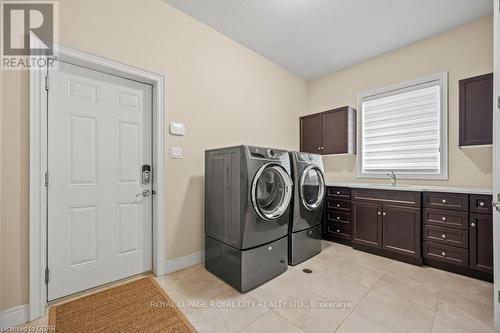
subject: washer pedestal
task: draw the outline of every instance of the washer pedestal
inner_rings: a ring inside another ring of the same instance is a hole
[[[205,268],[210,272],[223,280],[230,285],[241,292],[246,292],[259,286],[286,271],[287,269],[287,249],[288,245],[287,236],[261,246],[247,250],[240,250],[232,247],[211,237],[205,236]]]

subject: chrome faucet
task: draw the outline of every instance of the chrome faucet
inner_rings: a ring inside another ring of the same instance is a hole
[[[391,179],[392,186],[396,186],[396,183],[397,179],[395,174],[393,170],[391,170],[388,174],[387,172],[387,177],[388,175]]]

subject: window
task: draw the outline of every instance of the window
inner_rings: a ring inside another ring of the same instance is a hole
[[[447,179],[447,73],[441,73],[402,84],[365,93],[359,95],[360,113],[358,126],[359,130],[358,150],[359,154],[358,163],[358,177],[375,178],[387,177],[387,172],[394,171],[399,178],[416,179]]]

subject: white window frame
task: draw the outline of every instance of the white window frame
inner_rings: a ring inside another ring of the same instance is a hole
[[[397,90],[405,90],[410,89],[415,86],[426,84],[433,82],[437,82],[440,88],[440,115],[439,119],[440,141],[440,174],[397,174],[397,178],[405,179],[448,180],[448,71],[434,74],[409,81],[361,93],[358,94],[357,102],[359,113],[357,119],[357,150],[358,154],[357,161],[357,178],[387,178],[386,172],[376,173],[366,173],[362,171],[362,159],[363,153],[362,149],[363,143],[363,125],[362,121],[363,117],[363,111],[362,104],[364,99],[378,95],[386,95],[391,94]]]

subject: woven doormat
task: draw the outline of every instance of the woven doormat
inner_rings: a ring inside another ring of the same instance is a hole
[[[160,332],[164,333],[173,332],[196,332],[190,323],[175,305],[171,299],[151,276],[140,279],[57,305],[51,307],[49,313],[49,326],[55,326],[55,331],[59,333],[69,333],[90,332],[94,333],[127,332]]]

